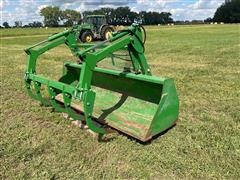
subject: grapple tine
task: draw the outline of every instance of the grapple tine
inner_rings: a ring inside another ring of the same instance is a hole
[[[61,104],[57,102],[55,98],[56,98],[57,93],[56,92],[53,87],[48,86],[48,92],[50,96],[49,95],[50,102],[54,109],[59,112],[63,112],[66,113],[66,111],[65,107],[61,106]]]
[[[33,82],[33,83],[36,93],[36,95],[38,99],[42,104],[42,105],[47,106],[51,105],[50,104],[49,101],[45,98],[42,97],[41,90],[41,83],[40,83],[36,81]]]
[[[90,129],[95,132],[104,135],[102,134],[106,134],[108,132],[104,129],[106,128],[99,127],[95,125],[92,119],[92,114],[94,102],[96,94],[92,91],[88,91],[87,93],[86,91],[86,97],[84,103],[84,110],[86,122],[89,128]]]
[[[69,116],[74,120],[81,120],[83,119],[83,115],[79,114],[75,111],[72,109],[71,104],[72,99],[72,95],[68,93],[64,93],[64,92],[62,93],[63,95],[64,104],[65,108],[65,112],[68,113]]]
[[[25,85],[29,96],[34,99],[36,100],[40,100],[39,99],[37,95],[35,95],[35,92],[34,94],[31,88],[31,82],[33,82],[28,80],[26,81],[25,79]]]

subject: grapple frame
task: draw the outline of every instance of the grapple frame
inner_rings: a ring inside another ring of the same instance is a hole
[[[77,44],[74,29],[68,30],[58,34],[51,36],[46,40],[24,50],[28,55],[28,63],[25,75],[25,84],[29,95],[33,98],[40,101],[44,105],[52,105],[56,111],[68,113],[72,119],[85,121],[90,130],[100,134],[107,134],[107,127],[111,127],[143,141],[148,140],[172,126],[175,122],[178,116],[178,109],[179,107],[178,98],[173,80],[168,78],[159,78],[151,75],[151,71],[144,55],[144,51],[141,28],[137,25],[132,25],[126,30],[114,33],[110,39],[95,45],[81,44]],[[42,76],[36,74],[36,63],[39,56],[47,51],[60,45],[65,44],[69,47],[73,54],[81,60],[81,64],[68,62],[65,63],[65,70],[62,77],[57,81],[49,80]],[[123,72],[97,67],[97,63],[103,60],[116,51],[125,48],[129,51],[134,72]],[[115,97],[111,93],[96,102],[101,108],[98,109],[94,107],[96,93],[94,87],[96,87],[120,94],[120,99],[106,110],[104,106],[105,102],[111,102]],[[41,85],[46,85],[49,95],[48,99],[42,96],[41,91]],[[135,111],[134,116],[131,120],[132,115],[127,113],[125,118],[116,114],[126,112],[126,110]],[[77,100],[83,105],[79,108],[73,107],[72,100],[73,98]],[[57,97],[60,93],[62,96],[62,105]],[[146,106],[140,106],[147,101],[146,110],[142,110]],[[99,126],[97,122],[105,124],[104,126]],[[102,115],[107,111],[110,111],[106,116]],[[129,106],[122,105],[127,102]],[[150,114],[154,115],[148,120]],[[84,50],[79,49],[84,46]],[[73,83],[77,81],[77,86]],[[128,99],[134,98],[133,101]]]

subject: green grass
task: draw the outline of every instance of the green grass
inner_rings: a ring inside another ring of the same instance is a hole
[[[198,178],[209,179],[240,179],[240,122],[240,36],[240,25],[205,25],[203,26],[147,27],[146,56],[155,76],[161,76],[174,77],[180,100],[180,117],[177,125],[165,134],[155,139],[149,145],[143,145],[122,135],[114,134],[106,136],[113,139],[109,142],[100,143],[87,132],[70,125],[60,114],[51,112],[51,108],[42,107],[35,101],[28,97],[24,88],[23,79],[24,70],[26,65],[26,56],[23,49],[34,43],[44,40],[45,36],[61,29],[45,29],[1,30],[1,89],[0,94],[1,102],[0,107],[1,111],[0,126],[0,179],[58,179],[149,179],[171,178],[184,179],[194,179]],[[70,52],[66,53],[65,48],[61,47],[42,56],[39,62],[40,67],[38,71],[55,78],[61,71],[63,61],[70,58]],[[51,75],[52,68],[54,71]]]
[[[42,35],[48,35],[59,32],[65,28],[22,28],[16,29],[16,28],[14,29],[2,29],[0,30],[1,36],[2,37],[8,37],[25,36]]]

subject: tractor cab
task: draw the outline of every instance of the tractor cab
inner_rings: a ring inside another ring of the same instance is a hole
[[[99,32],[98,31],[102,25],[107,24],[106,17],[103,15],[90,15],[86,17],[84,21],[85,25],[86,24],[92,25],[95,32]]]

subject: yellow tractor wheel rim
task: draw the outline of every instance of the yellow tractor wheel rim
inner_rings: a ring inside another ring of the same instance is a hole
[[[87,36],[86,37],[86,42],[91,42],[92,41],[92,37],[93,36],[89,35]]]
[[[105,37],[106,39],[110,39],[112,36],[112,31],[108,31],[107,33],[106,31]]]

